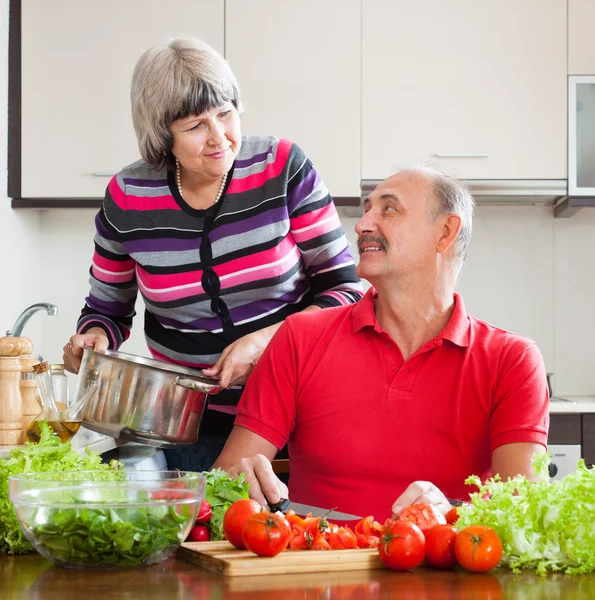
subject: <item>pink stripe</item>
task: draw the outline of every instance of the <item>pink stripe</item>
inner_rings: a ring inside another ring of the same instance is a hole
[[[290,236],[286,236],[276,247],[244,257],[233,260],[217,266],[215,270],[220,277],[238,272],[246,269],[273,262],[286,255],[296,244]]]
[[[141,211],[170,209],[181,211],[181,209],[171,194],[153,197],[128,195],[123,191],[119,184],[116,176],[114,176],[108,185],[109,192],[112,198],[119,208],[126,210],[137,210]]]
[[[261,187],[270,179],[278,176],[283,170],[286,164],[290,149],[292,144],[287,140],[283,139],[279,141],[277,148],[275,162],[267,165],[264,171],[242,178],[238,178],[234,177],[231,182],[228,189],[228,193],[241,193]]]
[[[99,271],[95,268],[95,264],[92,267],[92,273],[95,278],[100,281],[107,283],[121,283],[131,281],[133,277],[133,274],[110,274]]]
[[[134,260],[118,261],[108,259],[100,255],[95,251],[93,257],[93,263],[97,266],[103,269],[115,272],[129,271],[134,268]]]
[[[292,231],[292,235],[297,243],[301,243],[313,239],[331,231],[335,230],[342,225],[341,224],[337,214],[335,214],[332,219],[323,223],[319,223],[310,228],[305,231],[299,232]]]
[[[337,214],[334,205],[331,203],[321,208],[290,219],[292,231],[306,227],[318,221],[323,220],[335,214]]]
[[[160,291],[160,284],[164,282],[160,279],[156,281],[157,278],[168,278],[172,285],[163,285],[162,288],[175,287],[172,280],[176,275],[160,276],[149,275],[145,272],[141,273],[137,267],[137,279],[139,287],[144,295],[150,300],[161,301],[170,301],[204,293],[201,283],[197,281],[194,285],[184,284],[177,284],[187,286],[180,289],[176,289],[164,292]],[[153,291],[146,288],[151,287]]]
[[[344,305],[350,304],[350,303],[344,295],[337,292],[332,291],[328,291],[323,293],[318,297],[331,296],[340,301],[341,304]]]
[[[269,278],[280,275],[288,271],[299,260],[300,256],[297,246],[294,246],[290,252],[280,264],[236,275],[221,281],[221,287],[224,289],[242,284]]]

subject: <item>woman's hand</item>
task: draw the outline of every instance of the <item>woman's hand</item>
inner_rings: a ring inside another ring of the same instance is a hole
[[[401,496],[395,501],[392,507],[393,518],[397,518],[401,511],[406,507],[414,504],[425,503],[433,505],[441,514],[445,514],[452,508],[446,497],[438,487],[431,483],[426,481],[416,481],[408,486]]]
[[[104,330],[100,328],[92,328],[85,333],[71,336],[70,340],[64,347],[63,361],[66,370],[74,374],[78,373],[83,353],[83,348],[93,348],[95,351],[103,353],[109,348],[109,340]]]
[[[247,335],[237,340],[224,349],[219,359],[214,366],[203,370],[204,375],[210,377],[219,377],[221,388],[226,388],[232,385],[241,385],[245,384],[249,376],[280,323]]]

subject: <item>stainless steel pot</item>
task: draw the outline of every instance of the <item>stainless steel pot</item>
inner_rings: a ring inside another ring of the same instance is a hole
[[[171,447],[192,443],[198,439],[198,429],[209,395],[216,395],[220,390],[217,380],[203,376],[199,371],[146,358],[108,350],[104,355],[91,349],[84,349],[82,362],[79,370],[75,402],[88,395],[83,413],[83,425],[88,429],[117,438],[162,447]]]

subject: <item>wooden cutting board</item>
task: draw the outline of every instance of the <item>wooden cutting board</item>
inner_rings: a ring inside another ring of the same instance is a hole
[[[287,550],[274,557],[260,557],[247,550],[239,550],[226,541],[219,542],[190,542],[182,544],[176,554],[178,558],[223,575],[230,576],[262,575],[360,570],[379,569],[383,567],[376,549],[330,550]]]

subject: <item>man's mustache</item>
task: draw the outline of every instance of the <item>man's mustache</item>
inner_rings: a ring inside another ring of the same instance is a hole
[[[384,237],[376,235],[363,235],[358,238],[357,244],[358,246],[358,252],[361,256],[363,250],[362,245],[366,243],[378,243],[383,251],[387,251],[388,247],[388,243]]]

